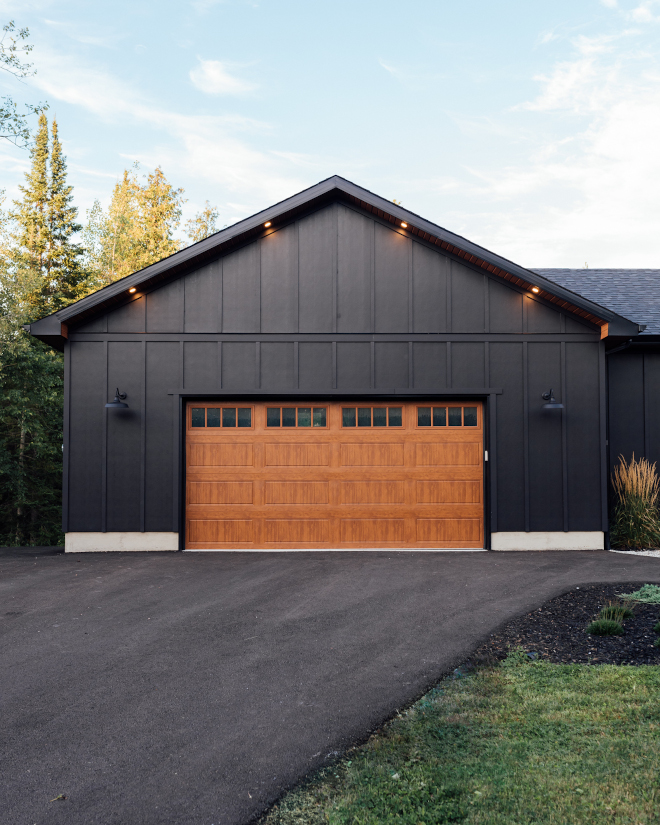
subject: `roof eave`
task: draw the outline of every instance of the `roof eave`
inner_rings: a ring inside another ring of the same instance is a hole
[[[65,308],[30,325],[30,333],[52,345],[56,324],[74,324],[125,302],[129,288],[136,287],[135,297],[167,278],[177,277],[224,252],[277,230],[278,226],[267,229],[265,223],[286,223],[297,215],[339,197],[363,208],[398,226],[403,222],[407,223],[406,233],[429,241],[451,256],[476,266],[491,274],[512,282],[522,289],[540,288],[539,296],[601,327],[602,336],[633,336],[639,333],[639,325],[555,283],[449,231],[339,176],[333,176],[313,186],[156,263],[109,285]],[[65,336],[60,334],[59,348],[63,348]]]

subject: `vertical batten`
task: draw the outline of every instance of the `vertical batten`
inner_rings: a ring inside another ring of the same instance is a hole
[[[487,476],[490,486],[490,532],[497,532],[498,528],[498,520],[497,503],[498,499],[497,476],[497,395],[491,394],[488,399],[488,439],[487,444],[489,452],[489,458],[487,470]]]
[[[185,409],[182,398],[176,394],[172,394],[168,400],[172,405],[172,420],[173,424],[172,431],[172,450],[174,470],[172,480],[172,532],[176,533],[184,523],[180,518],[180,512],[185,506],[185,496],[182,495],[181,484],[183,453],[184,447],[183,442],[184,432],[182,411]],[[181,548],[181,540],[179,543]]]
[[[649,461],[651,456],[650,435],[650,428],[649,424],[652,413],[650,407],[650,394],[649,392],[647,354],[642,351],[642,390],[644,415],[643,419],[644,423],[644,455]]]
[[[568,533],[569,527],[568,475],[567,423],[567,385],[566,362],[566,345],[563,340],[560,345],[561,396],[561,400],[564,405],[564,410],[561,411],[561,430],[562,452],[562,493],[563,515],[563,531]]]
[[[103,423],[102,428],[102,469],[101,492],[102,499],[101,504],[101,532],[106,532],[107,520],[107,438],[108,410],[104,409]],[[108,394],[108,341],[104,340],[104,384],[106,399]]]
[[[295,341],[293,345],[293,384],[295,389],[299,389],[299,342]]]
[[[375,342],[371,340],[370,345],[370,387],[371,389],[375,388]]]
[[[450,334],[453,330],[452,321],[452,292],[453,270],[452,262],[450,261],[447,268],[446,283],[446,332]],[[448,374],[448,386],[452,386],[449,382],[450,371]]]
[[[332,345],[332,388],[337,390],[337,342],[333,340]]]
[[[484,342],[484,387],[490,387],[490,346],[489,342]]]
[[[224,388],[223,387],[223,352],[222,354],[223,346],[223,342],[220,340],[218,343],[218,360],[217,364],[218,374],[218,384],[220,389]]]
[[[447,388],[453,388],[452,363],[452,345],[449,340],[446,345],[446,384]]]
[[[375,331],[375,256],[375,247],[376,225],[376,221],[371,221],[370,242],[370,327],[369,332],[374,333]],[[373,376],[373,350],[372,352],[372,381],[371,386],[374,387]]]
[[[414,301],[413,278],[413,244],[412,240],[409,240],[408,245],[408,333],[414,333]],[[410,373],[412,376],[412,360],[411,365]]]
[[[339,246],[338,205],[333,203],[332,210],[334,234],[334,242],[332,245],[332,252],[333,256],[332,265],[332,332],[337,334],[338,314],[338,276]],[[336,387],[336,352],[333,348],[333,367],[334,382],[333,387]]]
[[[69,516],[69,459],[71,392],[71,344],[67,341],[64,348],[64,376],[63,399],[63,444],[62,499],[62,532],[68,532]]]
[[[146,422],[147,418],[146,413],[146,386],[147,382],[146,365],[146,340],[142,340],[141,353],[142,362],[141,367],[142,381],[141,404],[141,424],[140,447],[140,531],[145,533],[146,507]]]
[[[488,334],[490,331],[490,279],[485,273],[483,277],[484,279],[484,333]]]
[[[605,343],[601,341],[599,345],[599,362],[598,367],[599,389],[600,442],[601,486],[601,528],[605,533],[609,533],[608,502],[608,480],[607,457],[607,389]]]
[[[524,510],[525,532],[530,532],[530,490],[529,467],[529,399],[528,394],[529,390],[528,371],[528,343],[523,341],[523,360],[522,369],[523,373],[522,377],[523,381],[523,443],[524,465]]]

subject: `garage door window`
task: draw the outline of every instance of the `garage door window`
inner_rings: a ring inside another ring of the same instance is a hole
[[[474,427],[478,426],[477,412],[477,407],[469,407],[452,406],[448,407],[417,407],[417,427],[459,427],[463,426],[468,427]]]
[[[252,428],[252,408],[218,407],[193,407],[191,411],[191,426],[194,428],[237,428]]]
[[[266,411],[266,423],[267,427],[315,428],[327,426],[327,408],[299,407],[268,407]]]
[[[402,427],[402,407],[342,407],[342,427]]]

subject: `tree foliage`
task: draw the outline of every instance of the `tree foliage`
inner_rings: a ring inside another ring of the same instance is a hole
[[[88,222],[83,236],[87,252],[87,260],[97,288],[106,285],[159,261],[180,249],[182,244],[175,236],[181,218],[184,190],[171,186],[160,167],[147,175],[140,175],[140,165],[136,162],[130,170],[125,170],[120,180],[116,183],[108,211],[104,212],[98,200],[88,212]]]
[[[37,73],[31,63],[26,62],[26,58],[34,47],[28,42],[29,32],[28,28],[17,29],[13,20],[2,28],[3,33],[0,39],[0,69],[20,79],[32,76]],[[28,121],[28,116],[44,112],[48,107],[46,103],[32,104],[24,104],[24,113],[20,112],[18,106],[11,96],[5,96],[1,99],[0,112],[0,138],[7,140],[21,147],[27,146],[31,140],[31,133]]]
[[[27,334],[22,326],[59,309],[85,293],[86,277],[80,261],[82,250],[74,239],[80,228],[76,221],[76,210],[72,203],[72,188],[67,184],[66,165],[55,121],[50,136],[46,117],[42,112],[31,154],[31,167],[20,190],[22,195],[10,214],[2,213],[2,240],[0,260],[0,470],[0,541],[9,544],[51,544],[61,542],[60,513],[61,504],[63,367],[61,355]]]
[[[137,163],[117,180],[107,212],[97,200],[88,214],[84,230],[78,222],[57,123],[50,124],[42,110],[30,149],[30,168],[11,211],[4,210],[4,193],[0,192],[0,544],[18,545],[61,544],[61,507],[63,375],[63,356],[29,335],[22,326],[61,309],[91,291],[167,257],[183,246],[179,236],[184,191],[171,185],[160,168],[143,175]],[[186,233],[193,243],[215,232],[218,211],[208,203],[185,227]],[[18,46],[10,53],[8,66],[30,68],[20,63]],[[0,48],[0,64],[8,53]]]
[[[208,200],[206,200],[204,208],[185,223],[186,233],[192,244],[198,242],[215,233],[218,231],[217,222],[219,214],[217,208],[212,206]]]
[[[33,287],[29,300],[33,310],[33,319],[50,314],[83,296],[88,289],[87,276],[83,268],[83,249],[74,239],[82,227],[76,221],[77,211],[72,202],[72,187],[67,184],[66,160],[63,155],[56,120],[52,125],[52,142],[50,141],[46,115],[41,113],[36,138],[31,150],[32,165],[26,176],[26,184],[19,187],[23,197],[14,203],[14,272],[24,283],[28,278]]]

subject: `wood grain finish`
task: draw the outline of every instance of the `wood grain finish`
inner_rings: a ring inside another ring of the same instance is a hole
[[[241,429],[191,428],[188,409],[186,437],[186,547],[190,549],[416,548],[481,548],[484,541],[483,460],[483,410],[474,400],[464,404],[478,407],[478,427],[417,427],[417,403],[403,405],[402,428],[342,428],[341,403],[327,403],[327,428],[266,428],[266,404],[253,404],[253,427]],[[195,402],[195,406],[217,406],[217,402]]]

